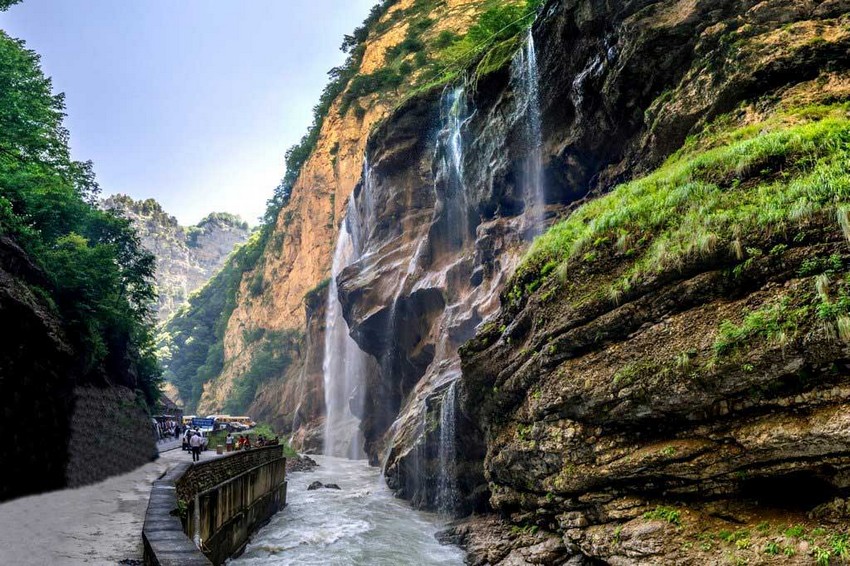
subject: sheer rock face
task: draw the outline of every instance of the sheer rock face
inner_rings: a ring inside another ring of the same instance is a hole
[[[235,247],[248,239],[250,232],[247,224],[227,215],[210,215],[194,227],[181,227],[173,216],[168,215],[157,202],[151,199],[144,201],[136,201],[124,195],[108,197],[103,203],[104,208],[118,211],[132,222],[140,237],[144,249],[153,254],[157,259],[156,280],[159,297],[157,308],[157,319],[162,322],[183,305],[191,293],[204,285],[223,265],[225,260]]]
[[[405,83],[396,94],[363,96],[358,102],[365,112],[360,116],[352,109],[341,116],[339,99],[332,105],[325,118],[316,147],[304,166],[293,188],[289,204],[281,210],[269,245],[255,270],[245,275],[238,293],[237,306],[229,320],[224,340],[226,366],[222,376],[205,387],[199,411],[212,412],[223,406],[234,383],[250,367],[256,347],[244,341],[244,332],[260,328],[272,331],[312,328],[324,325],[324,321],[305,319],[304,300],[306,295],[329,277],[334,246],[350,195],[362,178],[366,144],[371,128],[386,117],[406,90],[417,85]],[[318,370],[307,374],[308,384],[289,383],[301,376],[290,372],[263,390],[262,398],[249,410],[275,416],[287,432],[293,427],[292,409],[300,400],[289,398],[292,391],[314,391],[321,400],[323,393],[322,373],[320,364]],[[399,0],[382,19],[389,22],[394,12],[413,9],[416,14],[429,16],[435,22],[430,32],[435,35],[444,30],[459,32],[467,28],[482,4],[481,0],[440,0],[430,3],[430,14],[421,14],[414,0]],[[369,36],[360,70],[362,74],[370,73],[383,66],[386,50],[404,40],[409,22],[407,17],[401,17],[387,28]],[[308,420],[299,420],[295,428],[307,427],[303,434],[313,439],[322,426],[321,413],[310,413]],[[322,353],[322,337],[316,334],[312,351]],[[278,411],[268,401],[270,395],[279,400]],[[261,291],[251,292],[253,282],[261,282]],[[302,433],[296,433],[294,440],[301,438]]]
[[[466,91],[471,112],[462,134],[464,195],[462,203],[445,183],[440,144],[441,113],[439,92],[406,103],[375,131],[368,146],[369,178],[362,180],[353,194],[365,239],[363,258],[340,276],[340,295],[354,339],[378,361],[379,370],[369,375],[365,429],[368,450],[373,462],[386,462],[388,482],[400,494],[427,508],[438,505],[439,415],[446,384],[460,373],[456,351],[476,325],[497,311],[496,297],[528,243],[528,233],[541,230],[540,222],[529,217],[530,197],[523,182],[525,156],[529,153],[522,89],[510,68],[485,77]],[[651,170],[684,142],[685,136],[740,104],[798,81],[815,78],[827,62],[846,50],[846,34],[837,18],[842,12],[842,3],[774,3],[770,10],[754,2],[625,2],[615,10],[605,2],[549,2],[534,30],[540,78],[545,186],[550,216],[568,212],[572,206],[616,183]],[[473,425],[461,418],[457,428],[464,445],[457,457],[465,473],[464,509],[478,508],[485,486],[474,462],[485,446]],[[801,37],[778,49],[777,28],[790,23]],[[747,46],[730,60],[730,36]],[[813,45],[811,28],[831,39]],[[457,233],[458,218],[468,223],[466,234]],[[478,418],[480,430],[489,431],[486,418]],[[504,356],[496,363],[512,368]]]
[[[741,321],[743,313],[784,300],[794,302],[814,292],[816,280],[801,267],[807,259],[834,256],[847,265],[850,249],[833,217],[809,223],[791,247],[754,261],[744,276],[729,276],[734,265],[723,252],[632,289],[619,303],[597,292],[622,275],[625,260],[604,257],[592,271],[574,267],[558,290],[543,286],[518,306],[504,294],[502,311],[462,349],[461,404],[483,437],[490,505],[530,541],[513,532],[503,550],[481,544],[482,528],[474,520],[455,528],[453,536],[469,545],[474,563],[517,564],[517,554],[558,535],[564,544],[553,564],[592,559],[614,564],[704,564],[726,559],[763,563],[766,545],[788,548],[787,563],[812,563],[812,544],[782,531],[791,523],[833,529],[847,520],[846,496],[850,491],[850,348],[814,316],[800,322],[795,340],[788,344],[758,342],[732,356],[716,358],[714,347],[723,320]],[[744,113],[756,115],[793,96],[797,105],[850,99],[848,2],[729,2],[622,2],[613,10],[608,3],[587,1],[551,2],[535,30],[541,69],[549,187],[586,186],[591,196],[652,169],[713,119],[751,101]],[[768,239],[756,245],[771,250],[776,242]]]

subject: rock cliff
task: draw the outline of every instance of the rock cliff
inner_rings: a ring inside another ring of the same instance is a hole
[[[292,430],[298,445],[315,448],[323,426],[322,345],[338,305],[348,333],[369,359],[347,405],[359,419],[369,460],[384,467],[389,486],[416,505],[458,515],[474,510],[499,514],[462,523],[445,536],[468,546],[475,564],[562,563],[666,564],[821,560],[845,556],[850,434],[844,413],[847,409],[848,265],[847,167],[850,42],[846,0],[781,0],[551,0],[539,7],[534,25],[448,80],[358,102],[360,110],[341,111],[345,95],[335,102],[256,268],[243,277],[224,339],[224,372],[204,388],[203,408],[221,407],[264,346],[249,340],[257,331],[306,330],[284,375],[260,386],[252,409]],[[401,2],[382,16],[367,41],[362,66],[399,44],[409,20],[391,14],[422,4]],[[436,12],[466,6],[459,30],[476,14],[474,3],[426,3]]]
[[[541,86],[544,101],[552,87],[566,105],[543,107],[550,115],[547,188],[578,184],[589,189],[588,196],[566,210],[567,218],[537,240],[502,293],[502,309],[462,350],[461,404],[487,450],[483,468],[491,505],[509,524],[501,527],[474,520],[455,528],[452,539],[469,545],[475,563],[580,563],[590,561],[618,564],[769,563],[782,557],[787,564],[845,560],[848,447],[848,380],[846,319],[847,241],[848,55],[846,2],[729,2],[626,2],[615,12],[596,2],[550,3],[551,11],[535,28],[543,77],[568,52],[580,59],[558,75],[573,78],[569,89],[544,79]],[[603,55],[580,55],[595,41]],[[484,531],[501,528],[498,545]]]
[[[362,95],[354,105],[346,104],[344,93],[336,97],[327,112],[314,149],[302,168],[287,205],[280,211],[260,261],[244,276],[237,292],[239,299],[228,321],[223,343],[226,364],[223,373],[205,387],[199,411],[212,412],[223,407],[234,386],[251,368],[259,346],[244,339],[260,329],[274,332],[323,328],[324,309],[305,309],[305,296],[320,287],[329,277],[334,246],[349,198],[363,176],[365,149],[370,130],[387,116],[398,102],[423,85],[422,73],[413,71],[402,83],[385,91]],[[414,22],[425,22],[421,40],[429,44],[442,34],[462,33],[481,9],[481,0],[394,0],[383,2],[372,12],[381,16],[373,23],[361,45],[362,53],[356,72],[363,76],[379,72],[389,58],[388,51],[403,42]],[[311,392],[320,401],[323,397],[321,360],[308,374],[309,384],[292,383],[297,374],[288,373],[268,385],[251,411],[264,419],[275,419],[288,428],[292,426],[290,416],[298,404],[313,406],[313,402],[290,397],[288,392]],[[322,429],[322,408],[316,405],[316,410],[297,422],[313,431],[302,433],[312,437]],[[314,334],[315,338],[298,356],[301,361],[323,355],[324,334]],[[412,61],[414,53],[401,56]],[[308,317],[312,314],[319,316],[319,321]]]
[[[104,200],[103,204],[105,208],[118,211],[130,221],[140,236],[144,249],[155,255],[157,262],[156,278],[158,295],[157,318],[161,323],[185,303],[190,294],[205,284],[222,266],[225,260],[235,247],[248,239],[250,232],[247,223],[232,215],[219,213],[210,214],[195,226],[181,227],[173,216],[168,215],[155,200],[136,201],[125,195],[115,195]]]

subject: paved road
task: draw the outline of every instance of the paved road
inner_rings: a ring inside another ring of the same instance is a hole
[[[160,458],[129,473],[111,478],[99,483],[76,489],[68,489],[17,499],[0,505],[0,564],[20,566],[69,565],[117,565],[126,559],[131,564],[142,559],[141,531],[152,483],[174,465],[191,459],[190,454],[179,449],[179,442],[159,443]],[[205,451],[201,458],[201,462],[216,457],[215,451]]]

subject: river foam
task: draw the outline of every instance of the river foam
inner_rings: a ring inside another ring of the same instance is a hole
[[[368,466],[365,461],[354,461],[329,457],[315,457],[321,466],[312,472],[292,473],[288,479],[288,506],[275,516],[268,525],[255,534],[242,557],[229,561],[231,565],[351,565],[461,565],[465,554],[456,547],[439,545],[433,535],[444,526],[436,515],[416,511],[403,501],[395,498],[379,477],[379,469]],[[315,480],[340,485],[341,490],[323,489],[308,491],[307,486]]]

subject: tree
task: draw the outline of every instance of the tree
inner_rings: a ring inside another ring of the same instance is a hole
[[[24,43],[0,32],[0,232],[14,239],[47,274],[47,288],[39,290],[49,298],[68,328],[68,334],[78,354],[79,370],[84,376],[102,376],[114,380],[123,376],[124,384],[142,390],[152,404],[156,399],[160,372],[153,353],[153,327],[151,311],[155,295],[153,284],[154,258],[142,249],[139,239],[127,220],[95,206],[99,190],[91,163],[71,160],[67,132],[63,125],[64,96],[53,93],[50,79],[41,72],[38,55],[26,48]],[[12,3],[0,0],[0,9],[6,9]]]

